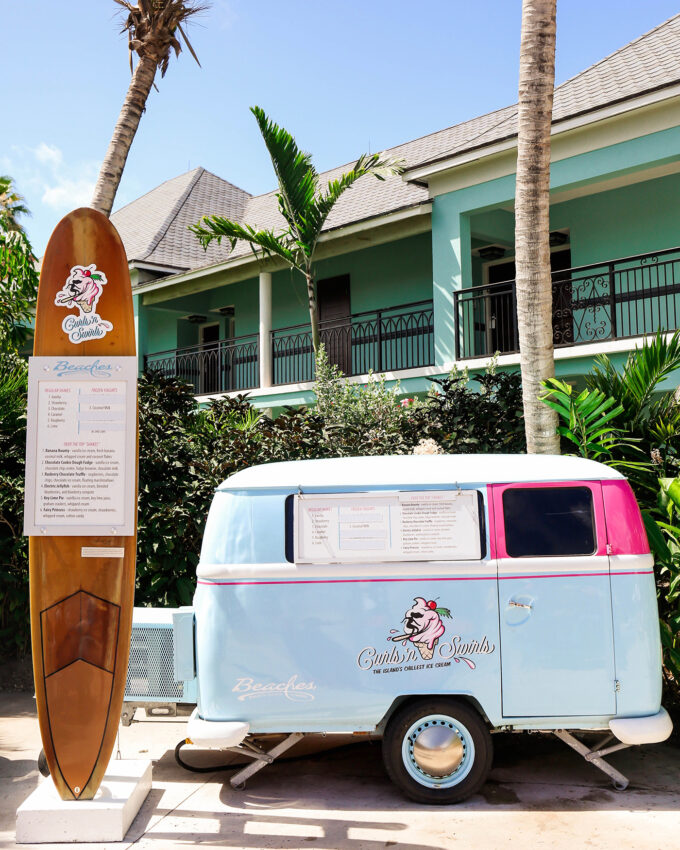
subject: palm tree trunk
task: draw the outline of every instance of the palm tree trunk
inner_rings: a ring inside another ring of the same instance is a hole
[[[134,71],[125,100],[120,112],[106,155],[102,164],[90,206],[109,216],[111,211],[129,151],[140,121],[150,91],[153,84],[157,65],[155,61],[147,57],[140,59]]]
[[[318,353],[320,345],[320,335],[319,326],[318,307],[316,293],[316,287],[311,273],[307,272],[305,275],[307,285],[307,289],[313,347],[315,359]]]
[[[549,228],[550,137],[553,102],[556,18],[556,0],[523,0],[519,84],[518,147],[515,212],[516,284],[518,323],[526,439],[528,453],[559,454],[559,438],[556,433],[557,414],[539,400],[541,382],[555,374],[554,366]]]

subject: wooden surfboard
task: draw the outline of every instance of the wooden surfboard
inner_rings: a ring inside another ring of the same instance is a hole
[[[128,662],[134,596],[136,533],[131,536],[54,536],[29,538],[29,560],[32,649],[38,716],[44,750],[51,776],[62,799],[93,799],[111,757],[121,713]],[[53,232],[42,262],[35,325],[34,356],[68,355],[75,357],[136,355],[131,285],[125,250],[116,230],[102,213],[82,207],[64,217]],[[91,338],[77,326],[81,326],[98,322],[105,329],[102,338]],[[76,343],[62,325],[69,314],[83,338]],[[99,549],[112,548],[111,557],[90,556]],[[86,546],[89,556],[82,557]]]

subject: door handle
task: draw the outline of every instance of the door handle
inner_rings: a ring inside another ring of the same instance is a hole
[[[509,600],[508,605],[511,607],[516,607],[526,609],[532,609],[532,605],[530,604],[517,602],[513,600]]]

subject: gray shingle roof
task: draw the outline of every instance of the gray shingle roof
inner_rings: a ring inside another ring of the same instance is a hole
[[[111,219],[122,235],[129,259],[170,266],[175,269],[194,269],[248,254],[251,249],[240,243],[231,253],[227,245],[213,245],[205,253],[187,227],[205,214],[219,214],[263,228],[279,228],[282,224],[274,192],[254,197],[216,176],[199,168],[170,180],[113,214]],[[680,81],[680,13],[562,84],[555,89],[553,121],[558,121]],[[513,137],[517,131],[517,108],[515,104],[395,147],[385,153],[403,161],[411,168]],[[426,202],[429,194],[423,186],[407,183],[398,175],[381,182],[367,175],[342,197],[327,220],[325,230],[331,229]],[[323,183],[340,175],[348,166],[344,165],[320,175]]]
[[[206,254],[187,226],[196,222],[199,214],[219,213],[232,218],[242,218],[250,194],[200,167],[169,180],[112,214],[111,220],[122,237],[129,260],[168,266],[178,270],[198,267],[218,262],[224,252],[211,247]]]

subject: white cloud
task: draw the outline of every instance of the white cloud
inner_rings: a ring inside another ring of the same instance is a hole
[[[58,177],[52,185],[45,185],[43,194],[41,199],[43,203],[56,210],[70,209],[89,204],[92,196],[95,184],[95,179],[89,180],[85,178],[70,179],[66,177]]]
[[[100,165],[95,161],[72,160],[56,145],[44,140],[29,146],[12,145],[0,157],[0,174],[7,173],[14,179],[16,188],[26,199],[26,203],[32,213],[32,217],[24,222],[34,248],[38,253],[42,250],[59,217],[70,210],[80,206],[88,205],[91,200]]]
[[[61,150],[55,146],[50,145],[42,141],[33,151],[36,158],[39,162],[51,166],[55,168],[61,166],[63,161],[63,156]]]
[[[98,168],[92,163],[66,163],[61,149],[55,145],[43,141],[35,147],[28,150],[33,163],[29,180],[41,194],[41,202],[52,210],[66,211],[89,203],[94,189]]]

